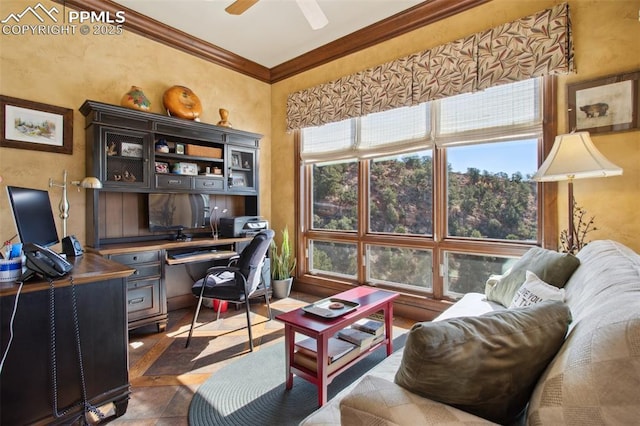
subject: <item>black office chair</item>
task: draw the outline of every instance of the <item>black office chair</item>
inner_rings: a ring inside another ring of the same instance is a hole
[[[193,331],[202,303],[203,298],[208,298],[235,303],[245,303],[250,350],[253,351],[253,343],[250,316],[250,306],[249,299],[264,296],[266,301],[269,320],[271,320],[268,289],[262,279],[262,267],[268,250],[275,234],[273,230],[265,230],[257,234],[236,260],[229,265],[212,267],[207,270],[205,277],[195,282],[192,288],[193,295],[199,298],[185,347],[189,346]],[[220,308],[218,308],[218,318],[220,312]]]

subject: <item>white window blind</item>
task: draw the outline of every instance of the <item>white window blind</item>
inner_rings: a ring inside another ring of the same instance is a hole
[[[301,129],[302,143],[301,157],[304,162],[315,162],[330,159],[338,159],[354,155],[353,152],[355,148],[355,128],[353,119],[348,119],[343,121],[327,124],[322,126],[305,128]]]
[[[395,153],[418,148],[423,149],[430,130],[429,103],[425,103],[410,107],[404,107],[367,115],[360,118],[360,136],[358,146],[359,157],[370,157],[393,152]]]
[[[302,160],[309,163],[335,160],[372,158],[431,148],[434,144],[441,147],[481,143],[500,142],[539,138],[542,133],[542,78],[536,78],[490,88],[480,92],[459,95],[408,107],[398,108],[326,125],[302,129]]]
[[[437,124],[436,139],[436,144],[440,146],[476,143],[482,143],[492,141],[504,141],[504,135],[509,135],[508,139],[520,139],[537,135],[542,130],[541,99],[541,78],[535,78],[514,83],[493,87],[480,92],[459,95],[442,99],[437,104],[439,120]]]

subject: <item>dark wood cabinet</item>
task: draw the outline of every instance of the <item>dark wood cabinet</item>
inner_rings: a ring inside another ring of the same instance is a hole
[[[127,280],[126,303],[129,329],[156,323],[159,332],[166,328],[168,307],[164,249],[141,248],[145,243],[176,238],[176,231],[151,230],[149,226],[149,193],[177,193],[204,194],[210,207],[229,216],[259,216],[259,142],[262,136],[258,134],[87,100],[79,109],[86,118],[86,174],[101,179],[103,189],[86,190],[86,246],[107,257],[135,269],[135,273]],[[185,233],[195,238],[210,238],[212,231],[207,226],[194,230],[185,229]],[[120,244],[131,244],[127,250],[109,251]]]
[[[131,267],[136,271],[128,278],[127,289],[127,300],[128,328],[132,329],[149,324],[157,324],[158,332],[166,330],[168,316],[167,311],[167,301],[163,270],[164,266],[164,250],[147,250],[107,255],[109,259]]]
[[[149,192],[167,190],[190,192],[235,193],[258,192],[258,159],[257,152],[261,135],[229,128],[129,109],[88,100],[79,108],[86,118],[87,140],[87,174],[100,177],[105,190],[120,191],[144,191]],[[156,144],[166,146],[165,151],[156,152]],[[187,165],[188,173],[184,173],[179,165]]]
[[[83,376],[88,403],[96,407],[109,406],[113,416],[120,416],[126,411],[130,392],[128,373],[128,342],[126,304],[126,279],[132,269],[87,252],[84,256],[72,258],[74,267],[70,275],[54,282],[52,306],[50,285],[45,281],[28,281],[18,294],[18,285],[4,286],[0,291],[0,346],[6,357],[0,377],[0,425],[45,424],[75,424],[83,415]],[[76,329],[78,334],[82,357],[82,371],[78,359]],[[74,298],[77,312],[73,314]],[[73,318],[77,317],[77,330]]]
[[[229,216],[259,216],[259,142],[262,136],[258,134],[111,105],[88,100],[79,109],[86,118],[86,174],[100,178],[103,189],[86,191],[87,202],[86,209],[86,245],[95,247],[113,243],[143,241],[155,237],[148,227],[147,193],[188,193],[209,194],[212,205],[225,209]]]

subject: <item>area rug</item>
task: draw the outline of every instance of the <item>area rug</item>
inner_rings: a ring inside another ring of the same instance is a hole
[[[296,425],[318,407],[316,386],[295,375],[292,390],[286,390],[284,382],[285,374],[284,343],[278,343],[250,354],[213,374],[206,382],[201,385],[192,400],[189,409],[189,424],[193,426],[210,425]],[[328,399],[332,398],[339,392],[363,375],[386,357],[386,347],[381,347],[336,377],[328,386]],[[394,351],[403,347],[406,335],[402,335],[394,339]]]

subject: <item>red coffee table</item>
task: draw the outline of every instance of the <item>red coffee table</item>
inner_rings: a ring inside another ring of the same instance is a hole
[[[370,287],[360,286],[336,295],[332,298],[358,303],[360,307],[342,316],[331,319],[326,319],[306,312],[301,308],[276,316],[276,319],[285,324],[286,379],[286,389],[292,389],[294,374],[316,385],[318,389],[318,404],[322,407],[327,401],[327,386],[337,375],[368,355],[382,345],[386,345],[386,352],[388,357],[393,351],[392,332],[393,310],[393,300],[398,297],[397,293],[381,290]],[[333,336],[340,330],[345,328],[362,318],[366,317],[381,310],[384,316],[385,332],[384,339],[373,345],[368,349],[363,351],[354,359],[332,372],[328,374],[328,359],[327,355],[328,339]],[[317,367],[315,372],[294,363],[295,332],[317,339]]]

